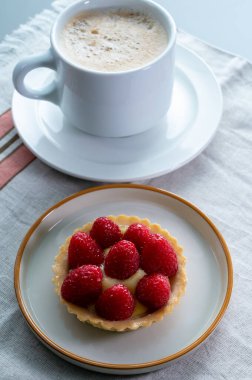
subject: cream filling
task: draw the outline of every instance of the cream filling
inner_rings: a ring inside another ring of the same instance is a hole
[[[106,275],[104,271],[104,267],[102,265],[101,269],[103,273],[103,277],[102,284],[103,290],[105,290],[117,284],[121,284],[127,287],[133,295],[135,292],[135,291],[137,284],[141,278],[145,276],[146,274],[142,269],[138,269],[135,274],[128,278],[129,279],[121,280],[113,278],[112,278]]]
[[[101,269],[103,274],[102,285],[103,291],[117,284],[121,284],[127,287],[132,294],[134,295],[136,287],[140,279],[144,277],[146,275],[145,271],[139,268],[136,272],[136,273],[127,279],[123,280],[112,278],[106,275],[104,269],[104,265],[101,265]],[[133,317],[136,317],[141,315],[147,312],[147,308],[143,305],[136,301],[135,311],[134,309]],[[124,226],[120,225],[118,226],[123,234],[126,231],[128,226]],[[110,249],[111,248],[107,248],[104,252],[105,258],[108,253]]]

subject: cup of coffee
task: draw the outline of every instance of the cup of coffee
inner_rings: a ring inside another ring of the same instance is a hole
[[[24,96],[29,98],[49,101],[59,106],[64,116],[69,123],[83,131],[97,136],[110,137],[121,137],[141,133],[155,126],[166,114],[170,106],[172,92],[176,35],[176,27],[172,18],[164,8],[150,0],[93,0],[74,3],[60,14],[53,26],[51,34],[51,47],[47,52],[24,59],[18,63],[13,72],[13,80],[16,90]],[[46,67],[56,71],[55,75],[51,82],[36,90],[29,87],[24,80],[27,73],[39,67]]]

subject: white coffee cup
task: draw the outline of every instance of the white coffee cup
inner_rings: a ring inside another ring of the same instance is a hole
[[[98,0],[80,1],[65,9],[58,17],[54,24],[51,34],[51,47],[47,52],[24,59],[18,63],[13,72],[13,80],[16,90],[25,97],[49,101],[59,106],[66,119],[74,126],[90,134],[106,137],[119,137],[137,134],[145,131],[155,126],[166,114],[170,105],[173,85],[176,33],[176,26],[171,16],[164,8],[150,0],[106,0],[106,2]],[[157,19],[168,32],[168,41],[166,49],[157,57],[145,66],[127,71],[111,72],[103,72],[87,69],[69,59],[60,46],[59,39],[61,31],[70,19],[81,12],[88,10],[103,9],[113,7],[131,9],[131,10],[147,12]],[[39,67],[46,67],[56,71],[55,79],[38,89],[34,90],[27,85],[24,80],[27,73]]]

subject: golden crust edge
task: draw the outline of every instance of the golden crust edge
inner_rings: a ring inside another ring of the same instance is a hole
[[[101,318],[96,315],[91,311],[85,308],[79,307],[64,300],[61,296],[60,292],[61,286],[67,274],[67,252],[69,243],[72,235],[68,237],[63,245],[61,245],[57,254],[52,268],[54,273],[52,281],[54,284],[56,293],[59,297],[62,304],[66,306],[69,313],[75,315],[82,322],[88,323],[98,328],[111,331],[123,332],[124,331],[135,330],[141,327],[149,327],[154,323],[162,320],[164,316],[172,312],[174,308],[180,301],[185,292],[187,281],[186,271],[185,269],[186,259],[183,253],[183,248],[179,244],[176,238],[171,235],[167,230],[162,228],[159,224],[150,222],[150,220],[146,218],[142,219],[136,216],[129,216],[122,214],[118,216],[111,215],[107,217],[120,225],[129,225],[133,223],[141,223],[147,225],[153,233],[158,233],[164,236],[172,245],[178,257],[178,271],[174,280],[172,295],[167,305],[160,309],[154,312],[139,318],[123,321],[108,321]],[[90,230],[93,223],[89,222],[81,227],[74,230],[73,234],[79,231],[86,232]]]

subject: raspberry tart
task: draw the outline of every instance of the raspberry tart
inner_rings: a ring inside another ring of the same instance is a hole
[[[75,314],[80,321],[89,323],[94,326],[102,329],[121,332],[149,326],[153,323],[162,320],[165,314],[170,313],[183,295],[186,287],[186,280],[185,259],[182,248],[174,237],[159,225],[151,223],[148,219],[141,219],[136,216],[119,215],[115,216],[101,217],[75,230],[72,236],[68,237],[65,242],[60,248],[53,266],[55,290],[63,304],[65,304],[69,313]]]

